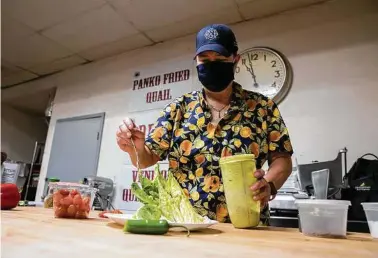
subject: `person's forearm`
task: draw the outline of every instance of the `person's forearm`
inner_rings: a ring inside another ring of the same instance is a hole
[[[287,155],[281,155],[283,156],[273,157],[268,171],[266,175],[265,174],[265,179],[269,182],[273,182],[277,190],[281,188],[290,175],[292,171],[292,164],[291,157]]]
[[[142,169],[155,165],[159,160],[159,159],[155,154],[154,155],[146,145],[142,150],[138,152],[138,154],[140,169]],[[132,153],[129,153],[132,163],[136,168],[137,166],[137,161],[136,156],[134,151],[130,152]]]

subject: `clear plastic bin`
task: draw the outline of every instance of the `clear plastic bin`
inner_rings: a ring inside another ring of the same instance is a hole
[[[61,182],[57,183],[50,183],[49,186],[53,194],[53,202],[54,216],[57,218],[66,218],[85,219],[89,217],[89,214],[92,207],[95,195],[98,190],[90,186],[76,183]]]
[[[338,238],[342,238],[346,237],[347,228],[347,224],[348,206],[351,204],[350,201],[330,200],[296,200],[296,204],[298,207],[301,226],[302,233],[306,235],[312,236],[325,237]]]
[[[378,202],[371,202],[369,203],[361,203],[362,207],[363,206],[366,216],[370,232],[371,236],[378,239]]]

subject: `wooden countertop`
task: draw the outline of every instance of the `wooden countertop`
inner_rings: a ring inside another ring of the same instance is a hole
[[[54,219],[52,210],[48,209],[32,207],[19,207],[13,210],[1,212],[1,242],[2,246],[1,257],[6,258],[31,257],[73,257],[85,257],[89,258],[100,257],[134,257],[138,258],[147,257],[196,257],[236,257],[293,258],[298,257],[305,258],[320,257],[324,258],[345,257],[378,257],[378,241],[372,239],[369,234],[349,233],[347,239],[332,239],[305,237],[296,229],[274,228],[264,228],[256,230],[238,230],[227,224],[216,225],[200,233],[193,232],[188,239],[183,232],[171,232],[164,236],[157,236],[126,234],[122,232],[123,228],[105,219],[97,218],[97,212],[91,212],[91,219],[84,220]]]

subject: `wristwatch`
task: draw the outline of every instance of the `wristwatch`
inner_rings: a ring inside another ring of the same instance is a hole
[[[270,187],[271,193],[271,198],[269,199],[273,200],[277,194],[277,190],[273,182],[268,182],[268,183]]]

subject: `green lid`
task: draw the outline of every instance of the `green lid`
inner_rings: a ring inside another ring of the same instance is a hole
[[[218,162],[225,164],[223,163],[233,162],[250,161],[255,162],[255,155],[253,154],[238,154],[236,155],[228,156],[220,158],[220,161]]]
[[[60,182],[60,179],[56,178],[48,178],[48,181],[51,182]]]

